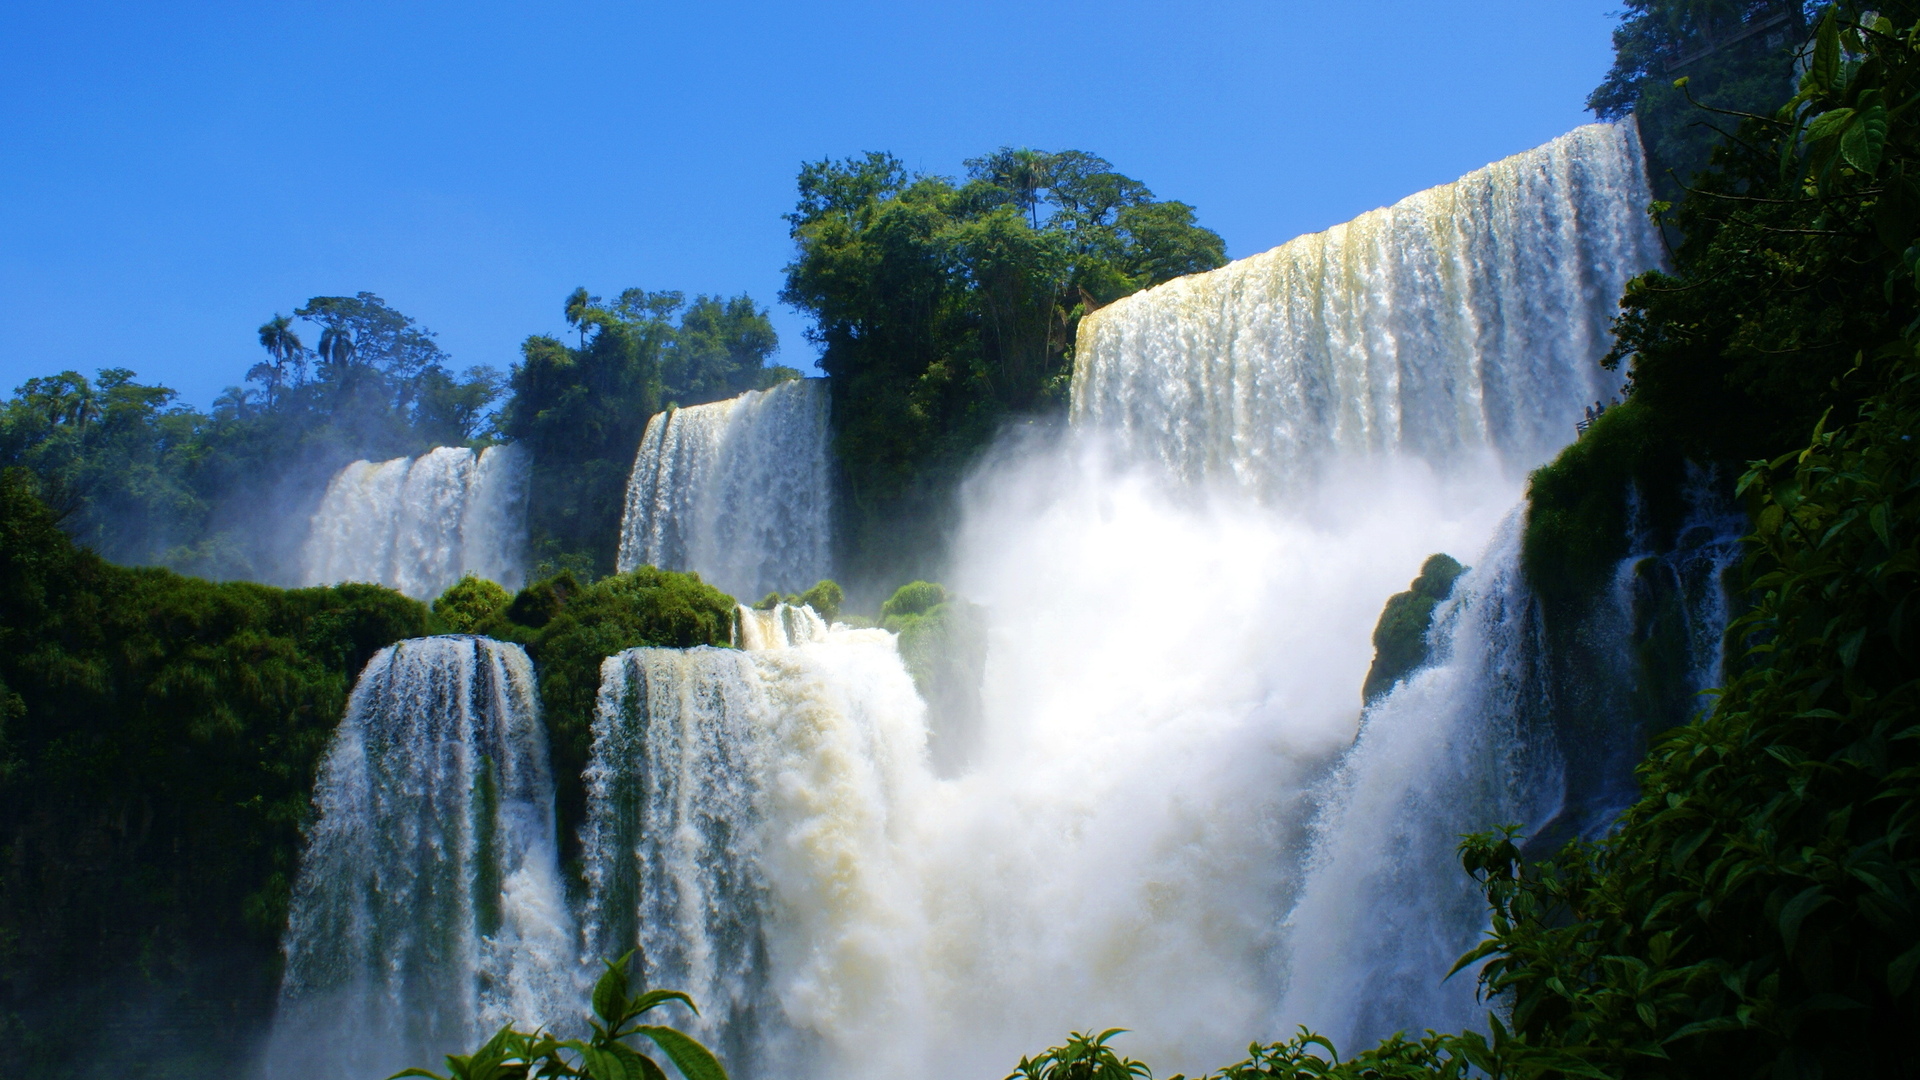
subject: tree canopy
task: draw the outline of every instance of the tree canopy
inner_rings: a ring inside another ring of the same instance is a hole
[[[1091,153],[1004,148],[967,162],[964,179],[914,173],[885,152],[806,164],[799,174],[797,207],[787,218],[797,248],[780,298],[815,318],[810,337],[822,350],[820,365],[831,380],[836,446],[849,485],[852,561],[874,568],[925,557],[958,474],[1006,419],[1046,413],[1064,404],[1078,319],[1086,312],[1139,289],[1226,262],[1222,238],[1197,224],[1191,205],[1155,199],[1149,189]]]

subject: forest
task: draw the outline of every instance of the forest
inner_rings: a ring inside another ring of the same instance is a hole
[[[1920,458],[1920,7],[1743,0],[1625,0],[1612,70],[1587,104],[1600,118],[1638,117],[1671,264],[1629,282],[1605,365],[1628,380],[1626,396],[1530,480],[1522,566],[1555,649],[1576,656],[1584,619],[1627,550],[1630,515],[1676,531],[1690,464],[1720,470],[1747,520],[1725,683],[1686,724],[1654,735],[1636,772],[1639,794],[1605,837],[1547,844],[1525,823],[1490,821],[1459,845],[1461,869],[1483,893],[1492,930],[1454,969],[1477,982],[1488,1012],[1484,1031],[1405,1033],[1373,1046],[1339,1047],[1307,1030],[1209,1074],[1219,1080],[1321,1077],[1804,1077],[1920,1074],[1920,817]],[[455,367],[430,332],[371,293],[311,299],[259,327],[262,359],[204,413],[122,367],[30,379],[0,410],[0,1022],[28,1076],[206,1075],[244,1057],[270,1014],[291,885],[319,759],[360,666],[381,646],[427,633],[480,633],[523,645],[538,669],[565,843],[575,844],[600,662],[634,645],[728,645],[736,601],[690,574],[614,570],[621,491],[649,416],[801,377],[769,362],[779,343],[755,300],[628,289],[610,301],[579,288],[562,301],[568,336],[528,336],[511,371]],[[1092,153],[1003,148],[966,162],[961,177],[916,174],[884,152],[801,167],[782,301],[809,315],[831,394],[842,568],[891,599],[870,620],[896,632],[923,697],[965,697],[975,649],[966,602],[930,583],[959,483],[1009,427],[1056,423],[1065,407],[1079,319],[1129,293],[1227,262],[1222,238]],[[287,521],[303,522],[327,477],[348,461],[502,442],[533,450],[533,582],[516,594],[470,577],[427,605],[370,584],[294,589]],[[1463,567],[1438,555],[1381,616],[1368,699],[1426,661],[1426,626]],[[1010,1066],[1021,1080],[1128,1080],[1153,1074],[1109,1031],[1080,1034]],[[798,600],[838,609],[841,587],[826,581]],[[279,532],[258,528],[260,505],[287,507]]]

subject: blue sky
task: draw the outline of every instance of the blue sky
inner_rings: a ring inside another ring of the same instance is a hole
[[[607,295],[629,286],[752,296],[772,309],[786,364],[810,366],[804,319],[775,300],[790,247],[783,222],[800,162],[884,148],[925,172],[959,173],[961,160],[1002,145],[1096,151],[1164,197],[1189,201],[1239,258],[1395,200],[1588,122],[1581,103],[1607,68],[1616,0],[1330,3],[689,3],[58,3],[10,0],[0,17],[0,391],[62,368],[129,367],[203,407],[256,359],[255,327],[314,295],[373,291],[435,331],[457,364],[510,365],[527,333],[562,331],[562,298],[577,284]]]

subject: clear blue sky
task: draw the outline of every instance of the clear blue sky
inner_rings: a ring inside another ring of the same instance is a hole
[[[790,247],[783,220],[801,161],[884,148],[922,171],[958,173],[962,159],[1002,145],[1096,151],[1164,197],[1190,201],[1239,258],[1427,187],[1586,123],[1582,100],[1608,67],[1615,0],[1456,0],[1367,4],[1221,1],[1206,3],[492,3],[100,3],[9,0],[0,18],[0,392],[35,374],[124,365],[204,406],[259,356],[254,328],[312,296],[371,290],[434,330],[458,364],[510,365],[527,333],[562,331],[561,300],[577,284],[607,295],[629,286],[751,296],[772,308],[786,364],[811,365],[803,318],[775,301]]]

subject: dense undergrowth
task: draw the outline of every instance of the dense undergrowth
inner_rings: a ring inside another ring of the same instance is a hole
[[[277,950],[317,766],[362,664],[381,646],[428,630],[424,606],[376,585],[284,590],[248,583],[212,583],[163,570],[116,567],[71,543],[23,470],[0,472],[0,822],[0,1025],[7,1031],[9,1070],[58,1077],[72,1067],[76,1045],[130,1066],[185,1047],[208,1069],[244,1051],[243,1037],[269,1016],[279,975]]]

